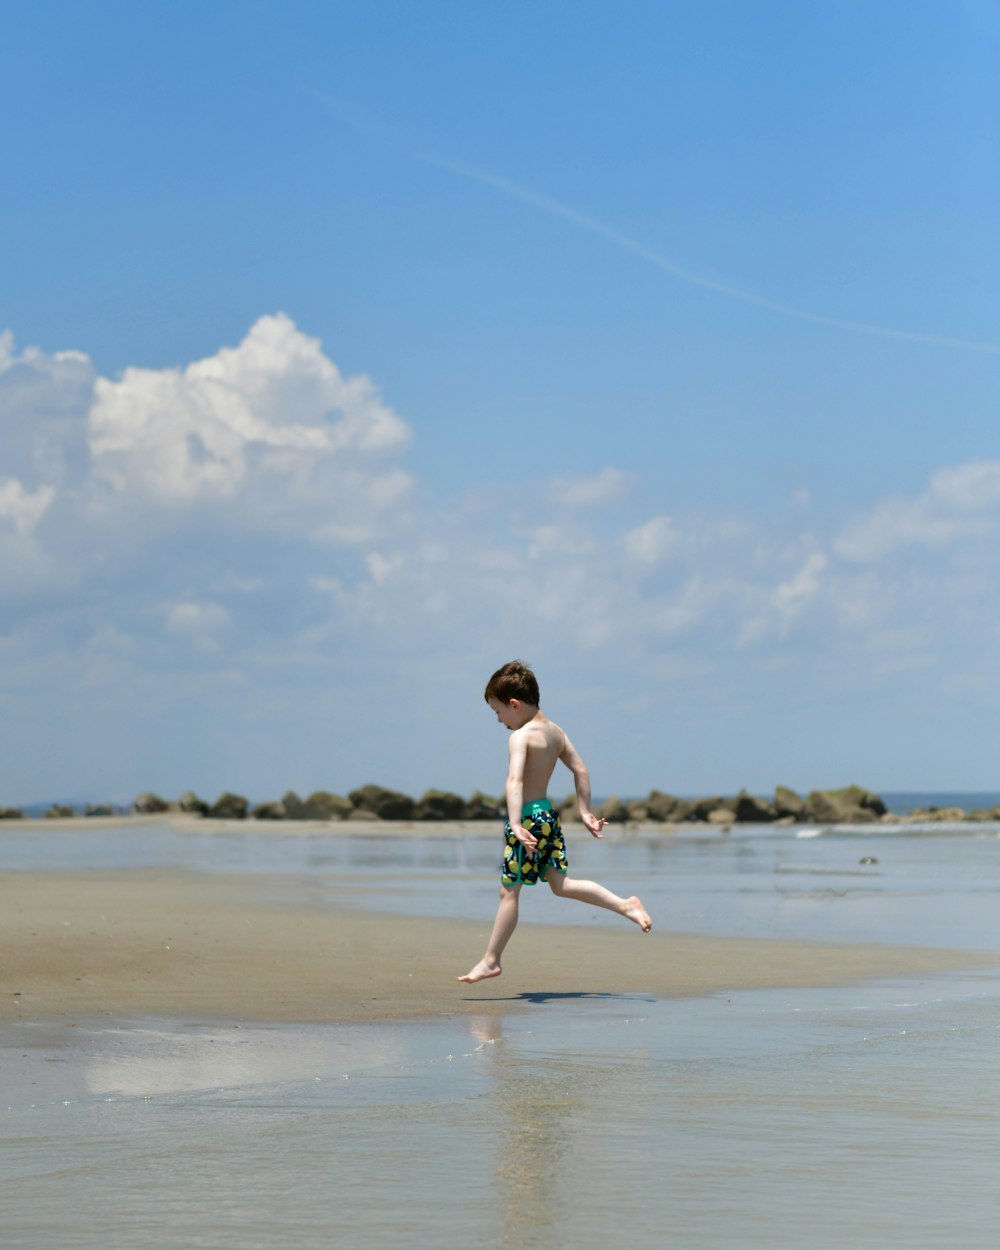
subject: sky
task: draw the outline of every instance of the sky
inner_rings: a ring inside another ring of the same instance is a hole
[[[877,790],[1000,790],[1000,447],[1000,246],[1000,4],[993,0],[710,0],[407,2],[0,2],[0,549],[0,803],[237,790],[255,800],[377,782],[404,790],[502,791],[507,742],[481,695],[491,671],[515,656],[536,667],[545,711],[569,731],[601,794],[701,794],[862,784]]]

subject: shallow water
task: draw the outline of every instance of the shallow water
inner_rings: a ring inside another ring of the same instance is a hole
[[[482,986],[483,1014],[407,1024],[223,1028],[145,1019],[127,1028],[12,1025],[0,1032],[0,1228],[10,1250],[209,1248],[419,1247],[434,1250],[504,1247],[757,1248],[993,1247],[1000,1211],[994,1172],[1000,1146],[1000,971],[820,990],[753,991],[666,1003],[639,995],[538,995],[513,1015]],[[820,937],[998,948],[1000,852],[995,826],[932,831],[837,831],[803,839],[793,830],[622,836],[599,843],[571,834],[572,869],[622,891],[639,888],[664,928],[759,936]],[[497,847],[480,837],[362,838],[240,834],[184,834],[148,827],[110,830],[0,837],[0,867],[177,866],[304,876],[331,898],[398,910],[491,916]],[[525,902],[525,921],[619,923],[615,918],[559,902],[542,889]]]

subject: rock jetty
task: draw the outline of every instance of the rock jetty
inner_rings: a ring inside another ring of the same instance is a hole
[[[319,789],[303,798],[290,790],[279,799],[252,803],[248,797],[227,791],[210,803],[189,790],[173,801],[151,792],[142,792],[127,809],[113,804],[89,804],[81,809],[54,803],[43,815],[47,818],[93,817],[179,813],[214,819],[239,820],[335,822],[346,821],[462,822],[504,819],[505,800],[478,792],[467,798],[447,790],[429,789],[419,798],[370,782],[343,795]],[[755,796],[744,790],[733,796],[680,797],[654,789],[644,799],[609,797],[594,809],[612,825],[671,825],[703,824],[724,829],[736,824],[812,825],[949,823],[1000,820],[1000,807],[967,811],[960,807],[928,807],[902,814],[889,812],[881,796],[860,786],[853,785],[837,789],[814,790],[804,796],[786,786],[778,786],[771,797]],[[575,797],[570,794],[559,806],[565,823],[577,821]],[[0,820],[24,818],[20,808],[0,806]]]

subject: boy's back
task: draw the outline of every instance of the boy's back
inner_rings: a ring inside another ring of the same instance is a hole
[[[511,758],[523,751],[523,802],[545,799],[556,763],[565,753],[569,744],[565,733],[560,727],[539,711],[532,720],[512,733],[510,744]]]

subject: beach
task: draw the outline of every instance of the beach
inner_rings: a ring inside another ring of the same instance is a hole
[[[488,830],[450,826],[251,828],[234,824],[148,819],[0,827],[0,950],[0,1085],[7,1198],[0,1198],[6,1245],[22,1250],[53,1246],[254,1247],[599,1247],[627,1227],[630,1246],[944,1246],[991,1246],[997,1205],[991,1171],[1000,1137],[1000,1103],[983,1077],[993,1055],[1000,990],[993,911],[997,829],[769,831],[618,831],[602,843],[571,836],[572,867],[623,892],[633,881],[655,917],[649,936],[620,918],[527,890],[502,977],[469,986],[455,981],[480,955],[495,908],[495,839]]]
[[[481,1010],[484,1001],[517,1003],[517,996],[555,990],[565,994],[646,993],[662,999],[739,990],[846,984],[865,978],[897,977],[990,964],[990,956],[919,948],[700,936],[657,931],[645,936],[634,925],[596,936],[588,927],[570,926],[522,936],[529,951],[543,945],[545,959],[512,957],[505,977],[471,987],[454,982],[485,944],[489,923],[335,910],[314,901],[302,882],[185,872],[143,871],[24,874],[0,877],[0,889],[7,897],[0,920],[6,992],[0,1000],[0,1019],[33,1021],[95,1017],[164,1016],[210,1020],[361,1023],[365,1021],[402,1020]]]

